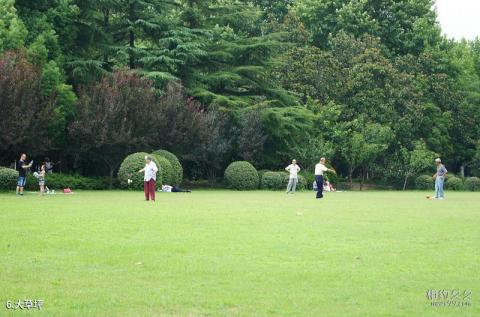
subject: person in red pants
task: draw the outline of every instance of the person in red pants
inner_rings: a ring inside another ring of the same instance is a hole
[[[144,168],[139,171],[144,173],[144,189],[146,201],[150,200],[155,201],[156,181],[156,173],[158,172],[158,168],[155,163],[153,161],[151,156],[146,156],[145,159],[146,164]]]

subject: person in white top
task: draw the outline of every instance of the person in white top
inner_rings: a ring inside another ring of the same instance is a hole
[[[155,202],[156,180],[156,173],[158,172],[158,168],[156,164],[153,161],[151,156],[146,156],[145,159],[145,163],[146,161],[145,167],[138,172],[144,172],[144,187],[145,197],[148,202],[150,199]]]
[[[172,193],[180,192],[184,192],[189,193],[192,191],[184,189],[183,189],[176,186],[172,186],[167,184],[162,184],[161,189],[162,192],[174,192]]]
[[[298,172],[301,170],[297,163],[296,159],[293,159],[291,164],[286,167],[285,170],[289,172],[289,181],[287,186],[287,190],[286,192],[287,194],[292,193],[292,194],[296,191],[296,187],[298,183]]]
[[[315,165],[315,180],[317,185],[317,189],[316,198],[318,199],[323,198],[323,190],[324,180],[323,176],[324,172],[330,171],[336,173],[333,169],[330,169],[325,166],[326,159],[323,156],[320,160],[320,162]]]

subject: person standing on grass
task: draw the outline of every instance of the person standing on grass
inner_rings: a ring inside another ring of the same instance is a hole
[[[16,194],[19,195],[23,195],[24,188],[26,184],[26,182],[27,170],[32,166],[33,162],[32,160],[29,164],[26,164],[27,157],[25,153],[24,152],[21,156],[17,166],[17,171],[18,169],[19,175],[17,181]]]
[[[293,159],[291,164],[286,167],[285,170],[289,172],[289,181],[287,186],[287,190],[286,192],[287,194],[292,193],[292,194],[296,191],[296,187],[298,183],[298,172],[301,170],[297,163],[296,159]]]
[[[150,200],[155,201],[156,181],[156,173],[158,172],[158,168],[155,163],[153,161],[151,156],[146,156],[145,159],[146,164],[144,168],[139,171],[144,173],[144,189],[146,201]]]
[[[445,177],[448,172],[444,165],[442,163],[440,158],[436,158],[435,161],[437,172],[432,176],[435,180],[435,199],[444,199],[444,189],[443,191]]]
[[[45,177],[47,172],[46,169],[46,165],[42,163],[39,171],[38,174],[38,180],[40,191],[40,195],[42,195],[42,197],[45,193]]]
[[[315,165],[315,179],[317,187],[317,189],[316,198],[319,199],[323,198],[324,177],[323,176],[324,172],[330,171],[334,173],[337,173],[332,169],[330,169],[325,166],[326,159],[323,156],[320,160],[320,162]]]

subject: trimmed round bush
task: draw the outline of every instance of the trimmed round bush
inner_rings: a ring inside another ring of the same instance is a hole
[[[306,187],[307,189],[307,182],[305,177],[299,174],[298,175],[298,182],[296,188],[296,190],[304,190]],[[283,178],[282,184],[281,188],[283,189],[287,187],[289,180],[289,173],[281,172],[280,173],[282,174]]]
[[[170,163],[172,167],[173,180],[171,185],[180,185],[183,180],[183,169],[181,164],[177,157],[177,156],[170,152],[165,150],[158,150],[152,153],[163,157],[167,159]]]
[[[145,156],[150,154],[143,152],[138,152],[129,155],[125,158],[120,167],[117,176],[119,182],[120,188],[133,189],[143,189],[144,179],[144,174],[137,172],[141,169],[145,167]],[[155,157],[152,157],[153,161],[156,163],[159,170],[157,173],[157,183],[161,185],[162,179],[162,173],[160,164]],[[128,182],[129,178],[132,182],[129,184]]]
[[[11,190],[15,189],[17,181],[18,175],[18,171],[8,168],[0,167],[0,190]]]
[[[480,191],[480,178],[476,177],[470,177],[465,180],[465,187],[467,190],[474,191]]]
[[[252,164],[246,161],[237,161],[230,164],[226,169],[224,175],[226,181],[229,187],[234,189],[241,190],[252,190],[258,188],[259,180],[258,172]]]
[[[270,171],[265,171],[267,172],[264,172],[262,177],[261,180],[261,188],[266,189],[273,190],[277,190],[282,188],[283,186],[283,179],[284,177],[282,173]]]
[[[465,187],[463,187],[463,182],[461,178],[454,176],[450,176],[445,182],[445,188],[448,189],[456,191],[461,190]]]
[[[433,190],[434,188],[434,179],[429,175],[421,175],[417,177],[415,181],[415,185],[417,189],[427,190]]]
[[[152,155],[158,162],[162,172],[162,183],[164,184],[173,185],[171,184],[176,184],[176,177],[175,179],[173,168],[170,162],[164,157],[156,154],[152,154]]]

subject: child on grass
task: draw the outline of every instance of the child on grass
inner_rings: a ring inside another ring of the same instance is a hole
[[[45,181],[46,169],[46,165],[43,163],[40,168],[40,170],[38,174],[38,179],[40,190],[40,195],[44,195],[45,193]]]

